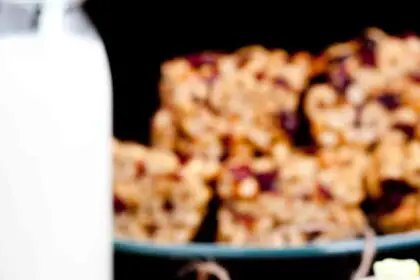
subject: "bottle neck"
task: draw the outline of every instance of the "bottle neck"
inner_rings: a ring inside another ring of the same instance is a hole
[[[38,27],[38,31],[40,35],[47,36],[55,36],[59,35],[63,33],[65,27],[64,22],[66,15],[66,10],[67,8],[63,2],[64,1],[57,1],[53,2],[51,1],[47,1],[42,7],[39,16]]]
[[[40,20],[37,29],[40,34],[47,35],[56,35],[63,34],[66,32],[71,31],[72,34],[83,35],[87,35],[92,36],[95,32],[93,26],[88,17],[85,13],[82,8],[74,5],[68,6],[49,5],[42,7],[39,17]]]

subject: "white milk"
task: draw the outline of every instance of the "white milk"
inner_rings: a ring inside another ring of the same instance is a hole
[[[110,150],[111,128],[111,82],[108,64],[104,48],[98,36],[74,34],[74,27],[68,20],[66,29],[54,28],[56,34],[27,34],[0,36],[0,280],[111,280],[111,159]],[[49,20],[57,20],[59,16],[53,14]]]

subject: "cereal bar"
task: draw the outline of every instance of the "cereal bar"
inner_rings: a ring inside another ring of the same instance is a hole
[[[189,241],[193,238],[203,219],[207,208],[207,204],[211,197],[211,191],[205,183],[206,172],[202,168],[201,162],[193,161],[186,165],[181,166],[176,156],[166,151],[148,148],[132,142],[120,142],[115,140],[113,145],[114,167],[114,218],[116,235],[143,241],[155,241],[161,243],[184,243]]]
[[[375,29],[368,29],[362,39],[331,45],[318,56],[303,52],[292,55],[283,50],[270,50],[260,46],[246,47],[231,53],[204,52],[173,59],[162,64],[159,87],[161,106],[154,114],[151,126],[152,148],[129,142],[114,141],[114,215],[116,232],[121,236],[162,243],[185,243],[191,241],[204,218],[213,190],[222,201],[217,213],[217,241],[231,245],[282,246],[297,246],[309,243],[350,239],[361,236],[368,225],[368,217],[381,232],[388,233],[420,229],[420,37],[410,35],[397,37]]]

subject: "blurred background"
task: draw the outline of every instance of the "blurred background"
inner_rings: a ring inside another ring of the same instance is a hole
[[[143,10],[135,9],[130,5],[134,2],[105,0],[89,0],[86,5],[86,9],[104,40],[110,61],[114,88],[114,136],[120,139],[131,140],[147,143],[150,117],[158,105],[157,90],[161,63],[166,60],[183,54],[210,49],[231,51],[250,44],[261,44],[267,47],[277,47],[292,51],[305,49],[315,53],[334,42],[347,40],[361,35],[366,27],[376,26],[391,34],[410,30],[419,31],[420,26],[415,17],[410,17],[406,10],[401,20],[396,16],[387,15],[378,8],[376,12],[368,12],[362,5],[353,11],[347,10],[349,3],[342,3],[331,6],[319,5],[315,11],[301,3],[300,8],[283,6],[279,9],[268,4],[258,3],[258,7],[249,5],[253,12],[243,10],[248,5],[234,6],[234,10],[212,2],[194,3],[182,6],[178,2],[165,4],[161,3],[143,3]],[[225,260],[220,261],[229,271],[233,279],[254,279],[258,278],[291,279],[347,279],[360,263],[360,255],[349,255],[340,257],[317,259],[281,260],[249,260],[245,261]],[[178,270],[190,260],[142,257],[116,252],[114,262],[115,267],[114,274],[115,279],[140,279],[149,275],[156,279],[176,279]],[[387,257],[420,259],[420,248],[411,248],[403,250],[379,254],[378,259]],[[310,16],[302,14],[310,11]]]

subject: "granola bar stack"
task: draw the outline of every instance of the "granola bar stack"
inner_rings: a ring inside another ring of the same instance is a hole
[[[164,63],[161,69],[160,93],[161,105],[152,119],[152,148],[130,143],[115,142],[114,151],[116,169],[114,187],[118,209],[116,216],[116,232],[140,239],[160,242],[183,243],[191,240],[203,220],[213,193],[222,200],[217,215],[218,225],[217,242],[233,245],[278,246],[296,246],[310,243],[352,239],[361,236],[368,225],[367,215],[381,232],[396,232],[420,229],[420,39],[415,36],[394,37],[375,29],[368,29],[363,39],[331,45],[318,57],[303,52],[291,55],[282,50],[269,50],[259,46],[246,47],[230,54],[205,52],[171,60]]]

